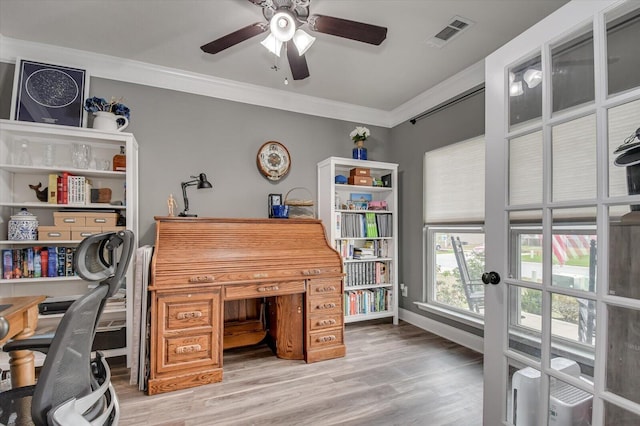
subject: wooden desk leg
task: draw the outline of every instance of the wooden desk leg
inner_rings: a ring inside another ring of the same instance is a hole
[[[20,350],[9,352],[10,359],[11,383],[13,388],[27,386],[35,384],[35,366],[33,353],[29,350]],[[37,326],[38,316],[38,308],[37,305],[28,310],[24,315],[24,326],[23,331],[14,337],[15,340],[25,339],[32,336],[35,332]]]
[[[19,351],[12,351],[9,353],[10,359],[11,383],[13,388],[33,385],[35,382],[35,367],[34,360],[35,358],[31,350],[21,350]]]

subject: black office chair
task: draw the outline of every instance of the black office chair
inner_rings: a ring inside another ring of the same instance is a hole
[[[95,287],[75,301],[65,313],[53,336],[37,337],[12,341],[4,345],[4,351],[28,349],[48,353],[35,385],[13,389],[0,394],[0,423],[7,425],[15,424],[56,425],[90,425],[117,424],[119,416],[118,400],[110,381],[110,370],[102,354],[97,351],[95,359],[91,360],[91,350],[98,322],[106,302],[122,285],[134,248],[134,236],[130,230],[98,234],[87,237],[77,247],[74,262],[76,273],[87,282],[98,283]]]

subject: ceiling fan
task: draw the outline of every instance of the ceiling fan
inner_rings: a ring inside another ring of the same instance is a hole
[[[270,30],[270,35],[260,43],[279,57],[284,45],[294,81],[301,80],[310,76],[306,60],[304,55],[315,39],[300,28],[306,25],[311,31],[337,36],[375,45],[380,45],[386,38],[387,28],[379,26],[318,14],[310,15],[309,10],[310,0],[247,0],[262,8],[263,15],[267,21],[252,24],[224,36],[200,47],[206,53],[215,54],[255,36]]]

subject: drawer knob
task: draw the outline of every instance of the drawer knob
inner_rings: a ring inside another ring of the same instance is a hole
[[[280,288],[276,285],[272,285],[274,286],[258,287],[257,291],[260,292],[274,291],[278,291],[279,289]]]
[[[177,319],[181,319],[179,320],[186,319],[199,318],[203,315],[201,311],[188,311],[184,312],[179,312],[177,315]]]
[[[334,286],[330,286],[326,287],[321,287],[316,289],[317,292],[332,292],[336,291],[336,287]]]
[[[334,325],[338,322],[334,319],[327,319],[318,322],[318,325],[323,326],[330,325]]]
[[[191,344],[193,345],[177,346],[175,350],[176,353],[179,354],[189,353],[198,352],[202,350],[202,348],[200,344]]]
[[[332,309],[336,307],[336,304],[334,303],[326,303],[317,306],[317,309]]]
[[[255,273],[254,275],[253,273],[253,278],[266,278],[268,277],[268,273]]]
[[[208,275],[205,275],[201,276],[195,276],[189,277],[188,281],[191,283],[201,283],[212,282],[216,279],[212,276]]]
[[[330,342],[338,340],[337,339],[335,335],[330,335],[326,336],[318,337],[317,342],[323,343]]]
[[[321,270],[319,269],[314,269],[310,270],[306,270],[302,271],[302,274],[306,276],[313,275],[317,275],[321,274]]]

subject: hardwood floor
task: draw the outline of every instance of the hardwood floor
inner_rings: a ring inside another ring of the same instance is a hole
[[[388,322],[376,321],[346,325],[347,357],[310,364],[299,361],[282,360],[275,357],[266,345],[234,349],[224,352],[224,380],[220,383],[148,397],[129,384],[128,368],[112,366],[112,380],[120,401],[121,412],[120,425],[153,425],[172,426],[217,425],[438,425],[474,426],[482,424],[482,355],[404,322],[395,327]]]

